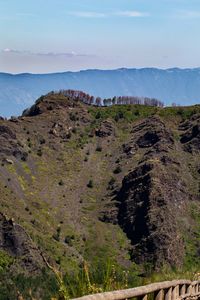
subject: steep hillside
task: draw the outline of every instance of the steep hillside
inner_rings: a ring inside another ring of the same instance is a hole
[[[111,107],[93,107],[71,99],[60,94],[52,94],[39,99],[34,107],[23,116],[9,120],[0,120],[0,231],[0,276],[5,280],[8,268],[15,284],[15,292],[26,285],[18,278],[41,278],[31,281],[31,287],[37,285],[39,289],[51,287],[49,294],[57,287],[47,269],[44,257],[64,273],[72,274],[78,270],[84,261],[101,269],[108,261],[115,262],[122,269],[127,269],[143,276],[150,270],[160,270],[167,266],[190,270],[199,266],[200,244],[200,194],[200,106],[169,108],[161,108],[136,105],[115,105]]]
[[[103,98],[107,98],[117,96],[141,96],[159,99],[167,105],[171,105],[173,102],[183,105],[200,104],[200,69],[183,69],[175,68],[163,70],[154,68],[132,69],[123,69],[113,70],[88,70],[77,72],[71,72],[48,74],[21,74],[15,75],[0,73],[0,106],[1,104],[0,115],[4,116],[19,115],[23,109],[32,104],[36,98],[53,90],[68,89],[76,89],[84,91],[95,96],[99,96]]]

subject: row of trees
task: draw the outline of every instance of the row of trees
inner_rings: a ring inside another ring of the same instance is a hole
[[[118,96],[120,97],[116,97],[105,99],[103,101],[103,105],[105,106],[116,105],[133,104],[145,105],[150,106],[163,107],[164,105],[164,103],[159,100],[155,98],[142,97],[132,96]]]
[[[142,97],[130,96],[122,96],[110,98],[103,99],[99,97],[95,97],[81,91],[75,90],[60,90],[59,93],[74,100],[79,100],[85,103],[90,105],[103,106],[120,105],[131,104],[135,104],[151,106],[162,107],[164,106],[164,103],[159,100],[155,98]]]

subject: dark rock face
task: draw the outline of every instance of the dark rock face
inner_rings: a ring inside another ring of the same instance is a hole
[[[38,250],[24,229],[19,225],[14,223],[11,219],[7,219],[4,215],[0,213],[0,249],[6,251],[10,255],[16,258],[16,259],[20,259],[20,267],[22,267],[24,271],[27,271],[28,273],[37,272],[41,270],[44,265],[43,259]]]
[[[40,107],[35,104],[36,105],[30,106],[32,107],[23,111],[23,116],[36,116],[42,113],[41,109],[40,108]]]
[[[123,146],[123,152],[129,158],[137,154],[140,148],[144,151],[143,157],[135,168],[123,179],[121,188],[117,193],[115,200],[118,208],[118,214],[109,213],[106,218],[104,214],[105,221],[110,221],[115,224],[117,216],[118,223],[131,241],[132,245],[132,259],[137,263],[149,262],[156,268],[161,268],[164,261],[173,266],[181,266],[184,256],[184,243],[179,234],[179,230],[176,221],[181,211],[182,207],[187,201],[187,194],[184,181],[180,179],[177,166],[180,166],[180,162],[170,156],[170,152],[175,151],[174,140],[171,132],[159,118],[155,117],[151,117],[135,126],[132,131],[132,138],[130,142]],[[110,208],[108,211],[113,212]]]
[[[95,136],[101,137],[105,137],[109,136],[113,134],[113,125],[112,123],[108,121],[103,121],[100,127],[100,128],[97,129],[95,133],[97,135]]]
[[[132,252],[132,258],[135,262],[140,263],[148,261],[156,267],[161,268],[163,261],[167,262],[172,265],[180,265],[184,255],[184,251],[183,240],[179,237],[176,222],[176,211],[170,210],[172,196],[176,204],[177,203],[182,203],[184,196],[183,192],[178,191],[176,195],[174,195],[174,189],[176,189],[176,175],[170,179],[166,173],[162,172],[162,167],[157,166],[156,164],[144,163],[138,167],[124,178],[122,185],[122,187],[117,196],[119,204],[118,220],[120,225],[132,242],[133,247]]]
[[[27,160],[26,159],[28,155],[23,149],[17,139],[15,132],[10,128],[9,127],[4,125],[0,125],[0,155],[5,157],[6,156],[13,156],[20,159],[25,160]]]
[[[16,139],[16,135],[8,126],[2,125],[0,127],[0,136],[1,138],[10,139]]]
[[[133,128],[132,131],[133,136],[136,141],[136,145],[140,148],[149,148],[151,151],[151,148],[158,151],[163,151],[167,144],[168,149],[169,148],[173,147],[174,142],[172,134],[169,129],[165,126],[164,122],[159,119],[161,118],[155,117],[150,117]]]
[[[145,164],[144,165],[136,169],[124,178],[121,189],[117,197],[120,201],[118,218],[120,224],[131,240],[134,240],[134,243],[138,243],[142,236],[148,236],[148,231],[147,224],[145,218],[149,205],[149,188],[151,184],[151,180],[149,172],[153,166]]]
[[[123,147],[123,152],[129,157],[131,157],[137,150],[138,146],[134,143],[128,143],[130,144],[125,144],[121,147]]]
[[[60,137],[62,139],[67,140],[69,139],[71,135],[72,127],[67,127],[65,124],[61,123],[54,123],[52,127],[49,132],[51,134],[55,137]]]
[[[160,140],[159,135],[155,132],[149,132],[148,130],[148,132],[143,135],[145,136],[140,137],[137,142],[138,146],[142,148],[152,147],[154,145]]]
[[[56,110],[61,108],[65,108],[74,107],[77,105],[76,101],[74,101],[63,95],[59,102],[56,98],[56,95],[54,98],[54,94],[50,93],[45,96],[41,96],[35,103],[34,105],[33,105],[29,108],[23,111],[22,117],[30,117],[37,116],[41,114],[51,112],[49,111]],[[55,101],[54,99],[55,97]]]
[[[13,151],[17,149],[17,147],[16,134],[7,126],[1,125],[0,128],[0,153],[3,154],[8,155],[12,155]]]
[[[180,141],[184,146],[184,150],[189,152],[192,153],[198,151],[200,151],[200,116],[198,115],[194,116],[188,121],[184,122],[180,127],[181,130],[185,131],[182,135]]]

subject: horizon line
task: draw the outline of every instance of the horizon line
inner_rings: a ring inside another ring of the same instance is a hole
[[[155,67],[151,66],[153,67],[123,67],[107,69],[101,68],[103,69],[97,68],[92,68],[76,70],[75,71],[69,70],[64,71],[46,72],[42,73],[38,72],[39,73],[27,72],[14,73],[8,72],[0,71],[0,74],[13,75],[13,76],[24,75],[47,75],[56,74],[73,73],[77,73],[89,71],[111,71],[130,70],[143,70],[147,69],[147,70],[151,69],[158,70],[166,71],[178,69],[176,70],[196,70],[200,69],[200,67],[176,67],[178,66],[172,67]]]

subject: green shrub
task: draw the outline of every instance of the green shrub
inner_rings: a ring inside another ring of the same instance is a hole
[[[61,228],[59,225],[55,234],[53,234],[53,238],[57,241],[60,241]]]
[[[88,188],[93,188],[94,184],[93,185],[93,180],[89,180],[88,184],[87,185]]]
[[[117,180],[113,177],[112,177],[109,182],[109,185],[112,186],[116,181]]]
[[[79,119],[74,113],[70,113],[70,120],[73,121],[77,121]]]
[[[118,113],[116,114],[114,119],[115,119],[116,122],[120,121],[119,120],[124,118],[124,113],[122,111],[118,111],[120,112],[116,112]]]
[[[115,170],[113,172],[114,174],[118,174],[122,172],[122,170],[120,166],[117,166]]]
[[[102,151],[102,147],[101,146],[97,146],[96,149],[97,152],[101,152]]]
[[[42,149],[38,149],[37,154],[37,155],[41,157],[43,154]]]
[[[100,119],[102,116],[102,115],[100,111],[98,111],[95,116],[96,119]]]
[[[72,246],[73,240],[75,239],[74,235],[67,235],[65,238],[65,243],[69,245],[70,246]]]
[[[42,139],[41,137],[40,142],[41,145],[46,143],[46,141],[43,137]]]

